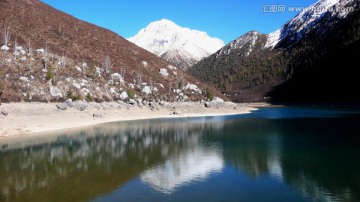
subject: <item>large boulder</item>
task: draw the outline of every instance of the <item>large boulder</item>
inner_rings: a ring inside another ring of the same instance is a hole
[[[1,113],[2,115],[7,116],[8,116],[9,112],[7,111],[2,110]]]
[[[77,88],[75,89],[80,89],[81,87],[81,85],[74,82],[72,85],[73,85],[73,87]]]
[[[163,68],[161,68],[159,72],[161,75],[165,77],[169,75],[167,69]]]
[[[1,45],[1,51],[8,51],[10,49],[7,45],[3,45],[2,47]]]
[[[142,100],[143,101],[141,98],[137,98],[139,99],[136,99],[137,104],[142,104]]]
[[[60,88],[59,90],[58,88],[54,86],[50,86],[50,95],[53,97],[57,97],[61,98],[63,96],[61,90],[60,92]]]
[[[124,80],[122,76],[118,73],[115,73],[111,75],[112,80],[116,82],[124,83]]]
[[[68,105],[64,103],[59,103],[55,106],[59,109],[62,110],[66,110]]]
[[[128,84],[128,86],[130,89],[134,89],[135,87],[135,85],[133,84]]]
[[[128,93],[125,91],[123,91],[120,95],[120,99],[123,100],[125,100],[129,98]]]
[[[36,52],[39,54],[44,54],[45,52],[45,51],[42,47],[41,49],[37,49]]]
[[[135,105],[137,102],[133,99],[129,99],[128,103],[132,105]]]
[[[77,109],[80,111],[84,111],[87,107],[88,106],[86,102],[80,101],[78,101],[75,106],[76,106],[76,110]]]
[[[185,86],[185,90],[188,90],[196,92],[200,94],[203,92],[198,88],[198,86],[194,84],[189,83]]]
[[[166,105],[165,101],[160,101],[159,104],[161,106],[165,106]]]
[[[208,102],[204,102],[206,103],[204,104],[206,108],[211,108],[212,107],[212,103]]]
[[[224,100],[218,97],[216,97],[210,102],[205,102],[205,107],[209,108],[216,107],[217,107],[217,108],[225,105],[225,104]]]
[[[218,97],[213,97],[215,98],[211,101],[214,103],[224,103],[226,102],[222,99]]]
[[[81,67],[75,66],[77,67],[75,67],[78,72],[82,72],[82,71]]]
[[[93,114],[93,117],[96,118],[103,118],[103,115],[102,114],[98,114],[97,113]]]
[[[70,98],[68,99],[64,102],[68,107],[73,107],[73,103],[71,98]]]
[[[100,110],[102,108],[101,104],[97,103],[93,106],[93,107],[98,110]]]
[[[20,80],[24,82],[29,82],[29,78],[22,76],[20,76],[19,79]]]
[[[151,90],[152,89],[148,86],[145,86],[142,90],[142,92],[146,94],[147,95],[152,93]]]

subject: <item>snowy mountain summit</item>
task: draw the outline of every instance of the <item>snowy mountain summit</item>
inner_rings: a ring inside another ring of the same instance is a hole
[[[265,48],[273,48],[277,46],[284,47],[290,47],[302,39],[309,31],[322,28],[324,24],[328,21],[334,18],[345,18],[347,15],[355,10],[354,0],[320,0],[305,9],[292,19],[280,28],[272,33],[268,34],[268,39]]]
[[[245,57],[256,51],[263,49],[277,49],[275,48],[289,49],[304,38],[312,31],[316,31],[319,36],[325,30],[324,28],[334,19],[341,19],[346,18],[348,14],[354,11],[356,7],[355,0],[320,0],[304,9],[297,15],[274,32],[267,34],[262,34],[255,31],[251,31],[243,35],[226,45],[216,53],[217,57],[221,57],[222,54],[229,54],[232,52],[237,52],[238,56]]]
[[[145,49],[169,61],[176,65],[185,69],[193,65],[202,59],[214,53],[224,46],[224,42],[217,38],[209,37],[206,32],[184,28],[179,26],[173,22],[165,19],[164,19],[150,23],[147,27],[139,31],[139,33],[128,39],[128,40]]]

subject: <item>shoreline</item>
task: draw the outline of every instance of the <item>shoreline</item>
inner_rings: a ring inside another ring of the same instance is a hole
[[[141,105],[132,105],[124,103],[110,102],[106,103],[87,103],[87,108],[81,111],[73,107],[66,110],[61,110],[56,107],[56,103],[3,103],[0,107],[0,112],[4,112],[8,115],[0,114],[0,138],[5,139],[9,137],[23,137],[31,135],[35,135],[41,133],[54,132],[62,130],[73,129],[114,122],[139,120],[169,118],[178,118],[216,116],[236,115],[249,113],[259,107],[270,105],[266,103],[252,104],[241,104],[228,102],[224,103],[212,103],[210,107],[205,107],[204,103],[193,102],[177,103],[167,103],[163,104],[155,103],[150,107]]]

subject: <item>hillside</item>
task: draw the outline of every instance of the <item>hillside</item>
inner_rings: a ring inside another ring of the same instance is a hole
[[[224,44],[222,40],[208,36],[206,32],[199,31],[181,27],[171,21],[166,19],[150,23],[147,27],[139,31],[140,32],[128,40],[168,61],[181,68],[186,69],[195,64],[202,59],[214,53],[224,46]]]
[[[141,98],[152,100],[199,100],[206,99],[202,94],[206,86],[180,69],[173,66],[168,62],[137,46],[111,31],[77,19],[67,14],[57,10],[37,0],[0,0],[0,31],[1,39],[0,64],[1,68],[0,76],[3,90],[2,101],[41,101],[62,100],[67,98],[70,92],[73,98],[83,99],[88,95],[98,101],[116,100],[124,97]]]
[[[194,65],[189,71],[193,75],[217,87],[235,101],[264,101],[287,102],[360,102],[360,96],[356,94],[356,82],[357,68],[352,64],[356,64],[356,57],[359,53],[360,28],[359,23],[359,2],[350,0],[321,0],[299,14],[273,33],[267,34],[261,34],[257,32],[250,32],[235,40],[216,53]]]

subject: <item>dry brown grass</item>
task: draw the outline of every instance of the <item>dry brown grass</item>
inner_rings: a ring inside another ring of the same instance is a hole
[[[85,79],[101,86],[101,93],[97,92],[92,85],[89,89],[94,96],[95,101],[111,101],[116,99],[116,95],[108,95],[108,87],[105,86],[111,74],[104,74],[100,77],[94,74],[95,66],[102,67],[105,57],[109,56],[112,66],[112,73],[116,72],[120,73],[122,69],[126,68],[125,81],[131,84],[141,68],[142,82],[165,85],[163,89],[157,86],[159,91],[149,96],[145,96],[138,92],[142,89],[136,89],[138,95],[150,100],[159,98],[171,101],[175,100],[176,94],[169,93],[169,89],[177,86],[169,87],[170,84],[176,84],[181,80],[185,85],[187,82],[198,85],[201,90],[207,86],[178,68],[177,75],[171,73],[168,77],[164,77],[159,74],[160,68],[166,68],[170,63],[129,42],[125,39],[110,31],[79,20],[55,9],[37,0],[12,0],[10,1],[0,1],[0,28],[10,24],[10,31],[17,36],[10,39],[10,51],[6,53],[0,51],[0,66],[8,76],[5,80],[7,91],[3,96],[10,101],[37,100],[42,101],[55,99],[49,97],[49,90],[45,79],[44,66],[53,66],[55,79],[63,89],[68,89],[70,84],[64,80],[71,78]],[[31,44],[34,61],[21,61],[19,56],[15,61],[12,54],[15,37],[18,44],[26,48]],[[33,77],[31,84],[35,89],[18,85],[20,76]],[[83,68],[83,72],[78,72],[74,66],[81,66],[84,61],[88,64],[87,68]],[[39,47],[47,50],[47,56],[35,52]],[[45,95],[34,92],[36,88],[44,90]],[[31,93],[32,100],[22,94],[27,92]],[[123,86],[117,85],[116,89],[126,89],[127,85]],[[191,96],[195,100],[202,99],[202,94],[197,97]],[[12,59],[12,63],[7,63],[4,59]],[[143,61],[147,62],[147,68],[142,65]],[[222,97],[220,93],[216,91],[216,95]],[[66,92],[63,92],[65,98]]]

